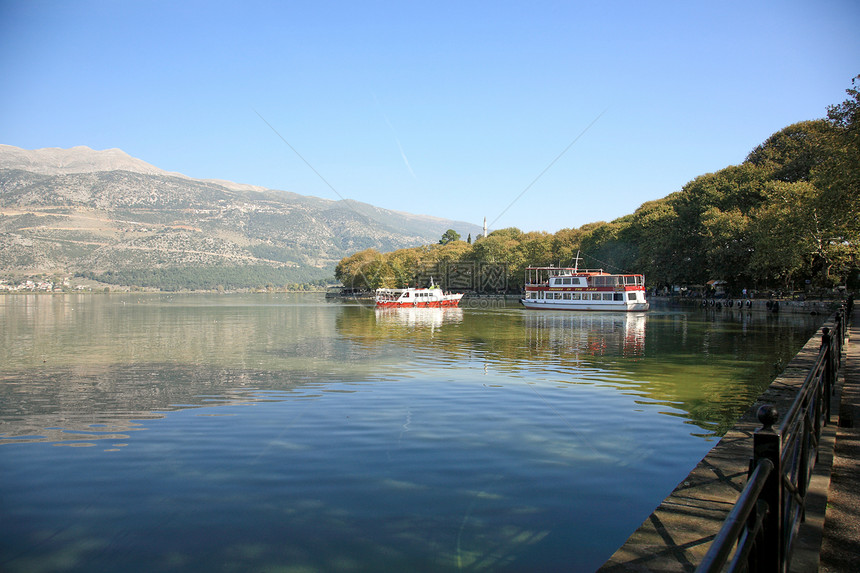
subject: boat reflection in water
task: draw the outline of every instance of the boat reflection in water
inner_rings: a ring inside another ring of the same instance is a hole
[[[532,347],[541,347],[564,348],[594,355],[617,354],[627,357],[644,356],[645,338],[646,312],[613,312],[609,313],[538,311],[523,314],[524,335]]]
[[[411,328],[428,328],[434,330],[446,324],[459,323],[463,321],[463,309],[456,307],[376,307],[375,312],[377,325],[392,327],[401,326]]]

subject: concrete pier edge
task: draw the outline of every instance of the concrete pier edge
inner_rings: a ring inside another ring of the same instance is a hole
[[[822,327],[833,327],[832,316],[817,331],[737,423],[696,466],[598,571],[602,573],[643,572],[692,572],[701,561],[745,485],[755,429],[760,426],[755,414],[761,404],[774,404],[781,413],[787,411],[819,352]],[[832,416],[821,437],[819,457],[810,486],[806,517],[802,525],[792,558],[791,572],[819,571],[821,555],[826,561],[828,542],[825,525],[834,459],[834,446],[840,429],[838,422],[846,373],[853,364],[857,351],[847,339],[843,364],[832,400]],[[858,336],[856,312],[848,335]],[[860,490],[860,486],[855,481],[851,488]],[[852,468],[857,471],[856,457]],[[842,564],[847,556],[840,554]],[[849,381],[853,382],[852,374],[848,374]],[[846,559],[859,557],[849,554]]]

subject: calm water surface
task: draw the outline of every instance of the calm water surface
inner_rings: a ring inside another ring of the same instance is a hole
[[[360,304],[328,303],[319,295],[116,295],[0,296],[0,570],[7,572],[110,571],[591,571],[600,566],[700,459],[819,326],[822,317],[659,307],[640,314],[525,311],[513,306],[375,311]]]

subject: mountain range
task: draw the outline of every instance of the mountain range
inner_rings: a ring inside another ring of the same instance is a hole
[[[447,229],[477,235],[482,228],[468,223],[388,210],[352,200],[336,201],[228,181],[196,179],[159,169],[118,149],[98,151],[85,147],[28,150],[0,144],[0,273],[7,275],[77,273],[108,282],[173,289],[178,288],[246,287],[308,282],[332,276],[335,263],[345,256],[370,247],[385,251],[437,242]]]

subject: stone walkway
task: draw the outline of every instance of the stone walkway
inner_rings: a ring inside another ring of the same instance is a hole
[[[830,573],[860,571],[860,344],[849,345],[844,364],[845,382],[842,394],[836,438],[835,453],[825,519],[819,571]],[[848,333],[852,341],[860,341],[860,311],[855,310]]]
[[[809,369],[817,357],[820,344],[820,331],[810,340],[743,418],[723,438],[614,555],[599,569],[599,573],[644,572],[692,572],[704,556],[746,482],[749,460],[752,455],[752,434],[759,425],[754,412],[764,403],[774,404],[781,413],[788,410]],[[860,555],[860,483],[858,479],[860,452],[860,428],[838,426],[836,422],[840,396],[838,392],[834,399],[833,420],[822,435],[820,457],[810,489],[807,516],[793,561],[792,572],[818,571],[821,555],[821,571],[860,571],[857,560]],[[860,358],[860,344],[849,345],[840,382],[845,388],[842,412],[850,412],[860,427],[860,397],[857,363]],[[860,326],[856,310],[849,336],[855,341],[860,340]],[[833,491],[828,496],[833,466]],[[844,384],[846,372],[849,383]],[[843,415],[843,426],[848,423]]]

